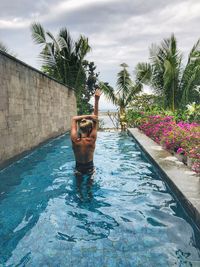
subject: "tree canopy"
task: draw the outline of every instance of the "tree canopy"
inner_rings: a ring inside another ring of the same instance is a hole
[[[183,65],[183,58],[182,53],[178,50],[177,45],[177,41],[173,33],[170,38],[164,39],[160,45],[153,44],[150,49],[150,63],[138,63],[136,67],[136,75],[138,79],[142,80],[143,83],[151,86],[151,87],[156,93],[158,95],[162,96],[163,102],[163,107],[171,109],[173,111],[176,109],[186,106],[189,103],[196,101],[200,102],[199,94],[197,89],[200,84],[200,40],[195,44],[189,54],[186,66]]]
[[[32,36],[34,42],[42,47],[42,49],[39,55],[39,58],[42,62],[42,71],[68,86],[73,88],[76,92],[78,113],[89,112],[92,106],[88,103],[90,98],[94,91],[98,74],[94,73],[95,68],[94,63],[89,62],[85,60],[86,55],[90,52],[91,48],[89,45],[88,39],[82,35],[75,42],[72,38],[69,32],[65,27],[61,29],[56,38],[50,31],[45,31],[41,24],[37,23],[33,23],[31,26]],[[91,75],[93,75],[93,79],[91,84]],[[88,78],[90,81],[90,86],[88,86]]]

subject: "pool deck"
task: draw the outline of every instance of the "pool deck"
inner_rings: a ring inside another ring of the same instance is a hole
[[[165,150],[159,145],[136,128],[129,128],[128,130],[129,134],[133,137],[142,149],[142,150],[146,152],[150,158],[156,165],[169,186],[175,194],[175,195],[182,205],[187,211],[190,216],[200,230],[200,177],[196,173],[192,171],[175,157],[167,151]]]

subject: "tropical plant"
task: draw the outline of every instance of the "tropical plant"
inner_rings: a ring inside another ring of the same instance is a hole
[[[161,101],[160,97],[157,96],[153,94],[149,94],[143,93],[144,94],[136,95],[133,100],[129,103],[128,108],[137,111],[151,111],[152,109],[160,107],[160,103]]]
[[[16,54],[11,51],[10,50],[4,43],[0,41],[0,51],[2,51],[13,56],[14,57],[16,57]]]
[[[87,81],[87,68],[90,63],[85,61],[85,57],[91,49],[88,42],[88,38],[81,35],[76,42],[73,40],[69,32],[66,28],[62,28],[59,32],[57,37],[54,37],[52,33],[44,30],[44,29],[40,23],[33,23],[31,26],[32,37],[34,42],[42,47],[39,57],[42,62],[42,71],[61,82],[70,87],[74,88],[76,93],[77,101],[78,113],[81,113],[84,109],[91,108],[84,103],[84,108],[82,107],[83,105],[86,90],[85,89]],[[88,96],[87,99],[88,104]]]
[[[126,122],[126,109],[128,105],[132,100],[136,94],[140,92],[142,88],[142,84],[140,82],[136,83],[133,82],[129,73],[127,70],[128,65],[124,63],[120,65],[122,69],[117,75],[117,88],[115,91],[112,87],[105,83],[100,82],[99,86],[104,93],[108,98],[110,100],[118,107],[119,111],[119,118],[121,129],[121,130],[125,130]]]
[[[200,123],[200,104],[198,105],[194,102],[191,104],[189,104],[185,107],[187,107],[187,110],[185,112],[188,121],[192,122],[192,121]]]
[[[198,91],[200,83],[200,40],[195,44],[189,54],[187,63],[184,68],[182,61],[183,58],[181,53],[177,47],[177,42],[173,33],[170,38],[166,39],[159,45],[152,45],[150,49],[150,63],[138,63],[135,70],[137,78],[141,80],[145,84],[150,85],[157,95],[161,96],[163,100],[162,102],[163,108],[168,108],[173,111],[176,109],[184,107],[189,103],[195,101],[200,102],[199,91]]]

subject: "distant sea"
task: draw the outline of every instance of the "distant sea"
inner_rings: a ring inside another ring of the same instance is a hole
[[[117,112],[117,109],[100,109],[99,112],[109,112],[107,111],[113,112]]]
[[[101,109],[99,112],[99,118],[103,123],[104,124],[100,126],[103,128],[115,128],[112,121],[108,115],[107,114],[108,111],[112,113],[118,112],[117,111],[117,109]]]

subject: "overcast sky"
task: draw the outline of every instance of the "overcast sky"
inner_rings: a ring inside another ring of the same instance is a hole
[[[0,0],[0,41],[4,42],[17,56],[21,60],[37,68],[41,68],[37,57],[41,49],[31,40],[30,24],[35,21],[41,23],[45,29],[50,31],[56,35],[60,28],[67,27],[75,40],[81,33],[89,38],[89,42],[92,48],[92,52],[88,55],[88,59],[95,62],[101,75],[101,79],[108,82],[115,87],[116,76],[120,69],[120,64],[124,62],[128,64],[130,73],[133,74],[134,68],[137,63],[143,61],[148,61],[148,48],[153,43],[159,43],[165,38],[169,37],[173,31],[177,38],[179,48],[183,51],[185,58],[192,47],[200,37],[200,0],[97,0],[14,0]],[[100,108],[108,108],[112,106],[102,98]]]

